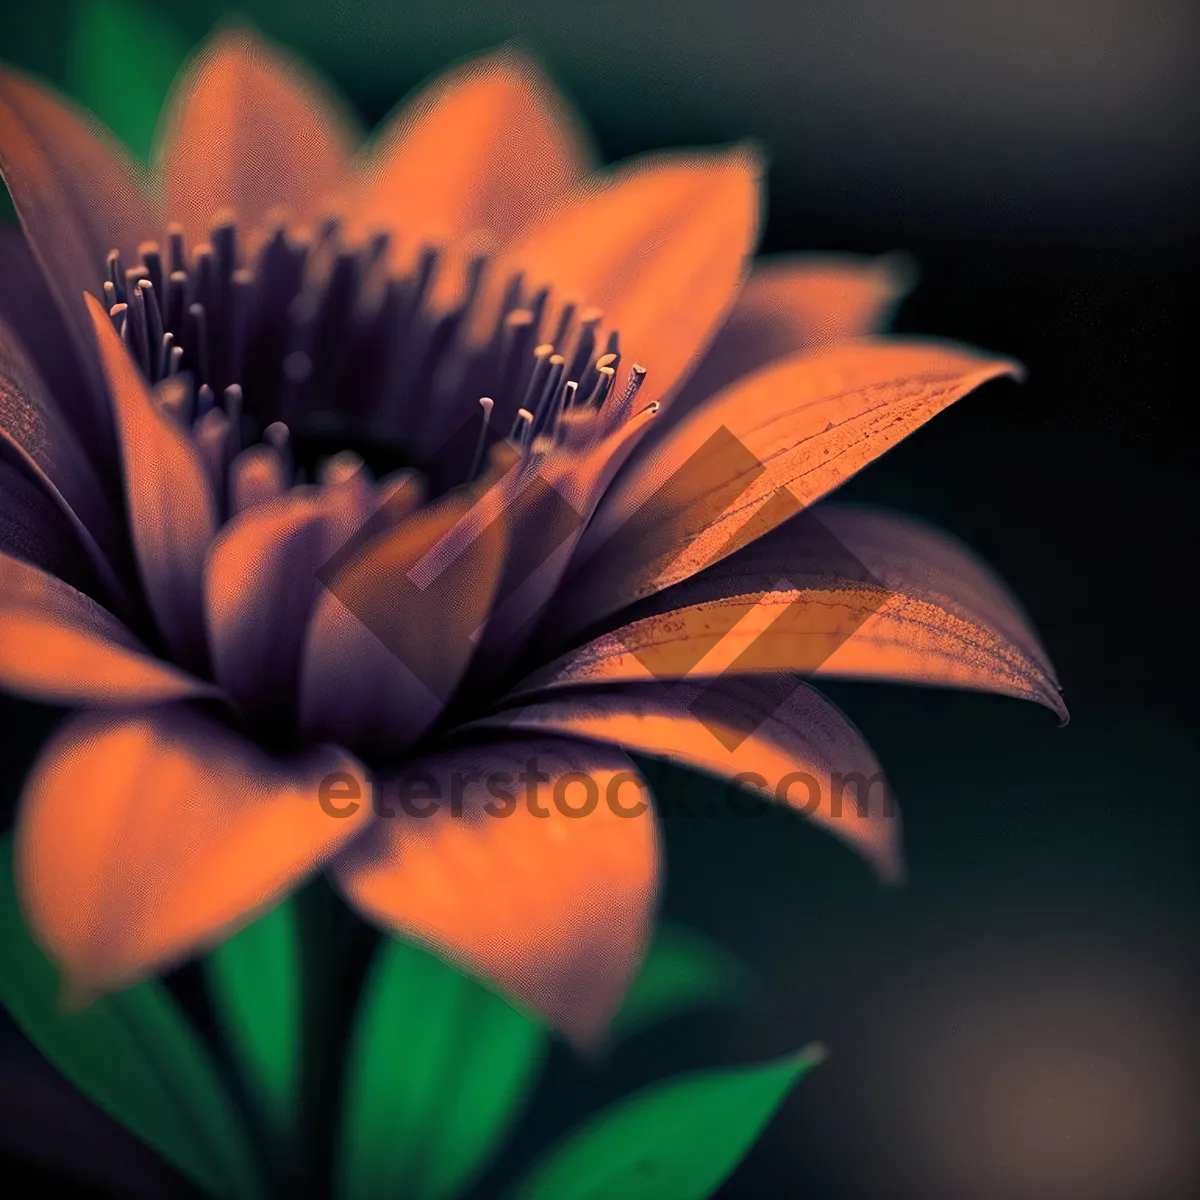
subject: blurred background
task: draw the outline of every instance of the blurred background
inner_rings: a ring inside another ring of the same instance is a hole
[[[253,0],[238,11],[332,77],[369,125],[448,61],[513,38],[537,54],[588,121],[603,159],[665,146],[759,138],[771,160],[765,250],[911,251],[921,275],[895,327],[962,339],[1024,360],[1030,381],[995,383],[952,408],[853,481],[841,495],[890,505],[939,523],[971,544],[1020,595],[1058,668],[1073,721],[1060,730],[1049,713],[1008,700],[861,684],[826,689],[864,731],[889,774],[904,813],[910,882],[882,892],[847,851],[793,819],[676,818],[667,823],[667,912],[720,940],[753,968],[756,993],[734,1013],[696,1015],[634,1040],[603,1066],[585,1069],[564,1054],[499,1171],[513,1173],[531,1147],[607,1098],[677,1069],[777,1055],[819,1038],[834,1052],[793,1096],[721,1196],[953,1200],[1168,1200],[1200,1195],[1200,961],[1192,499],[1194,376],[1185,373],[1197,239],[1197,6],[1184,0],[904,0],[735,0],[463,3]],[[88,103],[141,154],[149,147],[154,111],[183,55],[226,10],[220,0],[42,0],[0,17],[0,57],[39,73]],[[57,713],[4,701],[0,779],[9,815],[24,771]],[[659,771],[660,787],[693,786]]]

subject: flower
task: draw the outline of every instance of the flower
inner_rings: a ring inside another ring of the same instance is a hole
[[[757,236],[760,164],[752,147],[651,156],[597,171],[573,120],[530,61],[510,50],[469,62],[428,87],[359,151],[347,116],[300,67],[242,29],[215,35],[177,80],[149,180],[95,123],[19,73],[0,77],[0,163],[26,233],[2,242],[0,683],[13,692],[81,708],[43,750],[26,786],[17,831],[17,875],[30,926],[78,989],[118,989],[223,938],[322,868],[371,922],[426,942],[540,1011],[581,1043],[600,1036],[638,964],[652,923],[659,863],[654,813],[627,820],[605,805],[577,821],[547,802],[570,783],[641,786],[628,750],[666,756],[773,795],[788,773],[878,772],[874,757],[848,721],[810,686],[779,686],[780,671],[890,679],[992,690],[1062,708],[1050,666],[1022,616],[987,570],[943,536],[887,513],[807,507],[947,405],[1014,364],[952,344],[870,336],[901,287],[892,261],[782,258],[749,268]],[[403,766],[458,781],[460,811],[386,820],[365,801],[335,820],[318,798],[330,779],[363,796],[367,772]],[[900,871],[899,822],[821,798],[810,813],[891,878]],[[479,781],[537,761],[527,805],[505,820],[487,820]]]

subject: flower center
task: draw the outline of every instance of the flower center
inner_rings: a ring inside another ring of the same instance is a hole
[[[137,263],[126,267],[116,250],[108,254],[104,296],[111,319],[165,411],[193,433],[227,515],[329,469],[329,457],[356,451],[377,470],[407,464],[423,471],[434,494],[476,475],[490,444],[505,437],[528,459],[610,426],[615,414],[628,415],[645,372],[635,365],[612,401],[621,355],[615,329],[602,336],[602,312],[565,302],[552,305],[549,287],[531,291],[519,273],[509,278],[488,332],[467,334],[479,307],[490,263],[485,253],[469,259],[460,293],[448,307],[433,300],[442,253],[426,246],[409,275],[388,269],[389,236],[381,234],[358,246],[346,243],[338,218],[329,218],[314,232],[278,222],[242,235],[232,219],[218,222],[207,241],[187,250],[179,227],[168,227],[165,255],[158,242],[142,242]]]

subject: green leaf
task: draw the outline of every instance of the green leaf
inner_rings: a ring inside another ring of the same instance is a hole
[[[627,1037],[662,1019],[701,1006],[731,1003],[741,998],[747,990],[748,974],[744,966],[721,946],[699,934],[680,926],[665,923],[660,926],[640,971],[613,1023],[613,1034],[618,1037]]]
[[[63,1012],[58,972],[33,941],[25,925],[14,889],[11,833],[0,840],[0,999],[22,1030],[50,1062],[86,1096],[149,1145],[207,1193],[217,1197],[250,1198],[263,1196],[258,1173],[242,1128],[206,1050],[166,989],[153,979],[121,993],[98,998],[80,1012]]]
[[[547,1031],[478,983],[418,947],[387,938],[380,946],[364,987],[350,1049],[337,1169],[338,1200],[375,1200],[382,1196],[403,1196],[405,1200],[441,1200],[459,1194],[497,1148],[521,1108],[542,1061],[548,1041]]]
[[[797,1081],[824,1056],[820,1047],[811,1047],[786,1059],[756,1066],[684,1076],[634,1094],[589,1121],[531,1171],[510,1196],[518,1200],[705,1200],[725,1181],[746,1154]]]
[[[160,11],[136,0],[73,0],[69,22],[65,76],[67,90],[107,125],[135,154],[148,159],[158,115],[172,80],[187,53],[188,43]]]
[[[213,950],[205,960],[208,988],[214,1010],[248,1092],[262,1118],[263,1127],[277,1160],[285,1161],[294,1153],[298,1129],[301,1052],[301,1009],[300,942],[295,903],[290,898]]]

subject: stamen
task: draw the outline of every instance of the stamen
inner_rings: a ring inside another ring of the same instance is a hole
[[[236,440],[240,443],[244,400],[241,385],[231,384],[224,389],[223,398],[223,406],[236,436]]]
[[[237,267],[236,227],[232,219],[228,217],[213,228],[211,235],[211,242],[213,254],[213,267],[218,287],[223,287],[228,283]]]
[[[199,417],[193,427],[193,436],[197,449],[208,472],[215,496],[221,503],[225,497],[226,472],[232,456],[229,443],[230,423],[225,413],[216,408],[210,408]]]
[[[536,432],[540,433],[544,427],[549,410],[559,394],[565,363],[563,356],[555,353],[549,360],[549,368],[542,392],[533,410],[537,424]]]
[[[519,389],[522,373],[528,362],[528,346],[534,335],[533,314],[527,310],[517,309],[507,315],[503,323],[504,332],[497,375],[500,382],[498,392],[505,400]]]
[[[248,329],[255,277],[250,270],[243,268],[235,271],[231,277],[230,322],[227,372],[230,379],[237,380],[243,377],[245,351],[248,339]]]
[[[187,268],[184,253],[183,230],[180,225],[173,223],[167,226],[169,253],[169,269],[172,274],[183,271]]]
[[[191,365],[202,382],[209,383],[212,378],[206,311],[202,303],[194,303],[188,307],[188,331],[186,343],[191,348]]]
[[[631,368],[625,387],[614,409],[614,415],[617,421],[625,421],[632,412],[634,402],[647,373],[645,367],[635,364]]]
[[[509,439],[523,454],[528,447],[530,442],[534,418],[534,414],[525,408],[520,408],[517,413]]]
[[[184,324],[185,301],[188,283],[187,273],[181,269],[171,271],[167,284],[165,321],[167,328],[178,334],[182,332]]]
[[[601,409],[608,395],[615,378],[616,371],[612,365],[600,365],[599,359],[595,369],[596,379],[591,392],[584,402],[583,407],[590,409]],[[603,358],[615,359],[616,356],[607,355]]]
[[[567,374],[568,378],[578,380],[582,377],[584,371],[592,359],[595,346],[596,332],[603,315],[601,310],[593,307],[582,312],[580,319],[580,329],[575,348]]]
[[[553,438],[557,437],[563,415],[571,409],[575,401],[578,387],[577,383],[569,380],[563,387],[559,397],[559,401],[548,425],[549,435]]]
[[[335,486],[347,482],[366,469],[364,461],[361,456],[351,450],[344,450],[320,462],[318,469],[318,482],[324,485]]]
[[[118,303],[125,302],[126,298],[124,292],[124,274],[122,269],[120,255],[118,250],[114,249],[108,253],[106,260],[106,269],[108,277],[115,291]]]
[[[149,340],[144,290],[138,285],[142,282],[139,278],[127,291],[130,300],[126,315],[129,331],[129,346],[144,375],[149,377],[150,371]],[[130,271],[126,274],[128,279],[134,273]]]
[[[281,421],[274,421],[263,430],[262,438],[263,442],[271,446],[277,451],[289,477],[294,472],[294,456],[289,427]]]
[[[426,244],[406,274],[394,274],[387,232],[351,243],[336,216],[324,217],[314,231],[287,224],[286,214],[269,215],[267,223],[245,230],[223,216],[188,255],[181,226],[168,225],[163,240],[139,243],[139,261],[126,268],[116,249],[106,257],[102,291],[109,317],[164,408],[202,444],[224,507],[234,511],[273,490],[279,474],[294,483],[303,478],[291,443],[294,428],[305,444],[349,423],[346,438],[354,439],[358,421],[395,434],[387,462],[413,450],[433,495],[483,469],[494,422],[511,422],[510,440],[529,464],[559,447],[598,446],[631,415],[644,372],[635,366],[613,402],[620,356],[616,331],[608,332],[605,353],[597,355],[602,312],[555,296],[546,285],[531,293],[519,271],[506,278],[499,311],[484,331],[472,315],[490,263],[486,246],[468,246],[466,268],[443,277],[441,249]],[[464,438],[452,432],[471,396],[479,405],[479,425]],[[245,457],[242,439],[266,451]]]
[[[259,444],[243,451],[234,458],[229,470],[229,498],[231,515],[235,515],[257,505],[275,499],[284,494],[288,485],[288,473],[284,462],[277,451],[269,445]]]
[[[141,306],[145,315],[147,334],[147,372],[154,383],[158,377],[157,370],[164,334],[163,323],[153,283],[150,279],[144,279],[138,282],[137,290],[141,298]]]
[[[576,306],[575,302],[568,302],[563,305],[560,313],[559,322],[552,340],[553,344],[557,347],[565,346],[574,317]]]
[[[140,244],[138,248],[138,255],[147,272],[147,277],[154,286],[158,293],[162,294],[164,278],[162,268],[162,262],[158,242],[148,241]]]
[[[148,274],[144,268],[139,265],[125,270],[124,275],[123,299],[127,302],[132,303],[132,294],[139,282],[144,278],[148,278]]]
[[[156,389],[156,394],[163,411],[185,429],[190,428],[193,417],[193,396],[190,384],[185,377],[166,380]]]
[[[207,243],[201,243],[194,247],[192,255],[192,268],[190,274],[192,289],[191,298],[193,305],[197,304],[207,309],[216,302],[214,282],[213,253],[211,245]]]
[[[174,338],[172,333],[166,332],[162,337],[157,371],[157,375],[160,380],[168,377],[171,373],[171,367],[173,351],[178,348],[182,356],[182,348],[174,347]]]
[[[486,447],[488,431],[495,401],[489,397],[482,397],[479,401],[482,412],[482,416],[479,433],[471,464],[467,476],[467,482],[473,481],[478,474],[483,458]]]

